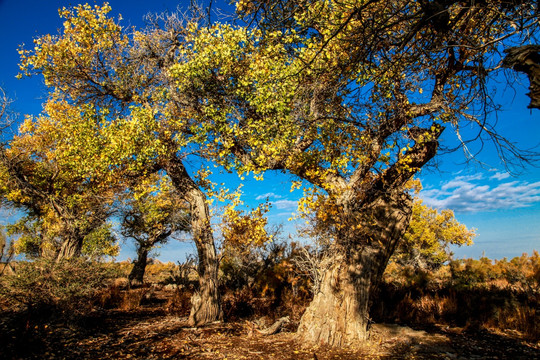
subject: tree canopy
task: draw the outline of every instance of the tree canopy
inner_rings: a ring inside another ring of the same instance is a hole
[[[92,238],[99,243],[105,241],[110,245],[101,244],[100,248],[110,255],[115,253],[114,241],[105,229],[107,219],[111,213],[115,194],[119,186],[119,181],[110,181],[110,173],[107,169],[95,167],[92,160],[107,155],[101,151],[106,140],[98,135],[100,120],[98,115],[89,106],[76,108],[62,102],[50,101],[45,105],[44,113],[37,118],[27,117],[19,129],[19,134],[9,142],[9,147],[3,148],[0,154],[1,183],[0,188],[4,204],[24,211],[28,214],[10,228],[10,233],[22,234],[18,246],[20,252],[42,254],[43,251],[61,259],[80,255],[85,237],[93,233]]]
[[[286,1],[270,2],[237,1],[237,12],[255,26],[248,28],[220,24],[189,27],[178,63],[172,66],[170,72],[178,91],[188,96],[192,105],[193,130],[221,164],[242,172],[289,171],[307,186],[302,208],[315,212],[326,230],[334,235],[333,254],[323,265],[327,267],[320,292],[306,312],[299,329],[306,339],[338,345],[366,337],[365,322],[370,288],[376,286],[388,261],[406,230],[413,212],[412,200],[407,191],[407,182],[435,157],[440,147],[439,139],[444,129],[451,129],[467,152],[470,141],[491,141],[504,161],[525,161],[527,154],[519,151],[509,140],[495,130],[490,113],[497,108],[487,83],[490,78],[501,72],[502,48],[537,40],[537,4],[499,1],[471,2],[445,1]],[[479,135],[469,139],[461,133],[464,126],[477,128]],[[334,282],[340,278],[338,291]]]

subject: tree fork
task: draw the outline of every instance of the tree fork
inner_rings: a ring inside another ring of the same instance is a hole
[[[540,45],[527,45],[523,46],[510,48],[503,51],[507,54],[503,62],[503,66],[514,69],[516,71],[525,73],[528,77],[530,82],[529,93],[526,95],[530,97],[531,101],[528,108],[535,108],[540,109]]]

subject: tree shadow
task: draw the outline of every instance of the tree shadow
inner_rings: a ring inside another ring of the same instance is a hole
[[[30,317],[27,312],[3,312],[0,324],[0,351],[2,359],[55,359],[59,358],[72,359],[83,359],[114,358],[108,355],[128,345],[129,341],[124,344],[123,338],[130,339],[126,336],[131,328],[136,327],[158,317],[164,316],[163,312],[154,310],[126,311],[107,310],[98,312],[85,316],[65,318],[52,317],[48,319],[44,314],[42,318]],[[157,335],[163,337],[170,336],[176,329],[171,329]],[[144,339],[135,339],[142,343]]]

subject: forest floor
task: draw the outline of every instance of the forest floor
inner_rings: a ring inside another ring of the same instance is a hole
[[[440,326],[418,329],[398,325],[376,324],[372,326],[370,341],[355,348],[330,349],[318,346],[308,346],[297,339],[293,323],[275,335],[263,335],[254,329],[254,323],[248,321],[217,323],[201,328],[191,328],[187,326],[187,318],[167,314],[161,304],[148,304],[136,310],[103,310],[76,322],[51,322],[30,326],[20,317],[16,323],[7,315],[0,318],[0,354],[2,359],[224,359],[270,359],[274,360],[291,359],[495,359],[540,359],[540,344],[523,341],[514,333],[495,333],[485,329],[455,328]]]

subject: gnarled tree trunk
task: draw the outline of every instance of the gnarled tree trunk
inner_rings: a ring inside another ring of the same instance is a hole
[[[63,242],[59,251],[56,257],[56,261],[60,261],[65,259],[69,259],[79,257],[81,254],[84,236],[72,235],[66,237]]]
[[[320,271],[323,275],[320,288],[301,319],[298,333],[305,341],[333,346],[349,345],[356,342],[366,340],[368,336],[369,305],[372,292],[378,285],[390,257],[407,228],[412,211],[412,198],[406,193],[397,193],[390,195],[382,195],[363,208],[363,212],[359,218],[362,225],[356,232],[346,228],[341,237],[338,235],[333,248],[322,262]]]
[[[197,326],[216,321],[221,321],[223,317],[218,289],[218,276],[219,264],[213,238],[208,207],[204,193],[199,190],[190,195],[194,198],[192,204],[192,229],[199,257],[198,271],[199,281],[199,287],[197,291],[193,296],[191,300],[192,306],[188,322],[190,326]],[[198,216],[193,216],[195,212]]]
[[[198,265],[199,287],[191,299],[192,305],[188,322],[190,326],[199,326],[213,322],[222,320],[223,316],[218,288],[219,284],[218,276],[219,264],[215,247],[210,221],[210,215],[205,193],[199,189],[197,185],[189,175],[182,163],[177,157],[168,160],[164,166],[174,185],[179,192],[184,195],[187,201],[190,205],[191,219],[191,229],[193,238],[197,248],[199,261]]]
[[[138,255],[137,259],[134,263],[134,265],[128,277],[129,282],[131,286],[144,284],[143,283],[145,271],[147,265],[147,261],[149,249],[143,245],[139,245],[137,251],[137,255]]]

